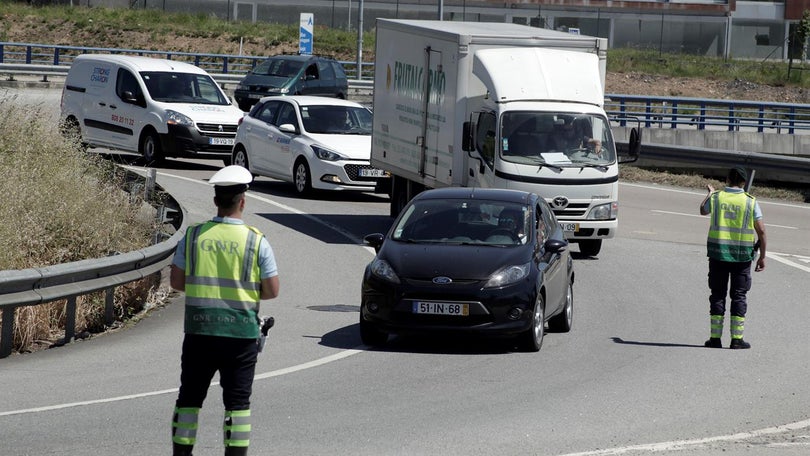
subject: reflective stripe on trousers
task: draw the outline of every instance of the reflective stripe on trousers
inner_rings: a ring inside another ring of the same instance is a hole
[[[198,419],[200,408],[190,407],[175,407],[172,423],[172,441],[176,444],[193,446],[196,442],[196,437],[198,426]]]
[[[226,411],[223,427],[224,436],[223,438],[225,447],[248,447],[250,438],[251,428],[250,417],[251,413],[249,409],[247,410],[238,410]]]
[[[730,329],[732,339],[743,339],[745,317],[731,316],[731,320]]]
[[[710,315],[710,338],[720,338],[722,337],[724,321],[724,315]]]

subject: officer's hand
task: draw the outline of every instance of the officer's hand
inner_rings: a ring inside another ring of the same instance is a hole
[[[706,184],[708,185],[706,186],[709,193],[713,193],[715,191],[714,187],[710,184]]]
[[[757,261],[755,269],[756,273],[765,269],[765,258],[764,256],[760,256]]]

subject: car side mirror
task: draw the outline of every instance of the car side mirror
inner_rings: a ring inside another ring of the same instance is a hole
[[[278,127],[280,131],[284,132],[285,133],[296,134],[298,133],[296,128],[294,125],[287,123],[288,124],[283,124]]]
[[[549,239],[545,241],[544,246],[546,252],[554,253],[558,253],[562,252],[566,250],[568,246],[568,241],[556,239]]]
[[[374,248],[375,252],[379,252],[384,240],[384,235],[380,233],[374,233],[368,235],[364,237],[364,242],[368,245]]]

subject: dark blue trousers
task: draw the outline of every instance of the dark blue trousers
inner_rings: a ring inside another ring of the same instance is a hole
[[[250,399],[258,352],[257,339],[243,339],[187,334],[184,339],[181,360],[181,382],[176,407],[202,407],[214,374],[219,370],[223,401],[225,410],[250,410]]]
[[[751,287],[751,262],[725,262],[709,258],[708,284],[711,291],[710,298],[710,315],[724,315],[726,308],[726,297],[730,297],[730,312],[731,316],[745,317],[747,310],[747,301],[746,296]]]

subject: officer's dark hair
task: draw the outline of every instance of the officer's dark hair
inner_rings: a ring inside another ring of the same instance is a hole
[[[233,186],[215,186],[215,190],[214,203],[218,208],[226,211],[235,209],[238,205],[244,193],[248,187],[247,185],[235,185]]]
[[[747,181],[747,171],[742,166],[738,166],[730,169],[727,178],[729,183],[733,185],[738,185],[743,186]]]

